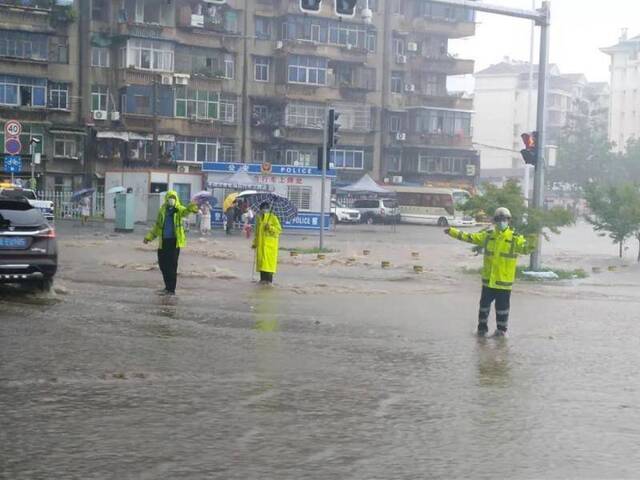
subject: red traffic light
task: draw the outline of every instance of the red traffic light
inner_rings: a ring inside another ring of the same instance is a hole
[[[536,148],[536,142],[537,138],[534,134],[524,133],[521,136],[522,139],[525,147],[527,150],[532,150]]]

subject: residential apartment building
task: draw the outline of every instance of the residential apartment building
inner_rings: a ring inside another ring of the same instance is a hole
[[[533,75],[531,75],[531,65],[526,62],[517,62],[506,59],[503,62],[493,65],[475,74],[476,79],[474,102],[475,109],[474,124],[474,142],[481,153],[482,165],[481,177],[486,180],[498,183],[509,178],[523,179],[526,185],[528,172],[523,162],[520,152],[524,147],[521,137],[522,133],[535,130],[537,111],[537,65],[533,65]],[[556,145],[564,130],[576,116],[592,113],[607,94],[606,85],[590,84],[583,74],[562,74],[556,65],[551,65],[547,101],[547,145]]]
[[[615,144],[615,148],[620,151],[624,150],[629,139],[640,138],[640,35],[629,39],[625,30],[617,43],[600,51],[610,56],[611,91],[609,107],[609,140]]]
[[[472,73],[474,62],[453,57],[448,52],[448,40],[475,34],[474,13],[461,7],[447,7],[424,0],[367,0],[374,17],[368,23],[360,16],[365,0],[353,19],[337,18],[332,2],[325,2],[317,15],[302,14],[296,0],[74,0],[75,20],[64,26],[68,48],[68,60],[58,65],[49,58],[29,61],[29,77],[46,84],[47,105],[38,106],[44,136],[42,169],[47,185],[100,184],[106,170],[126,168],[155,168],[197,173],[204,162],[237,162],[316,166],[318,148],[322,143],[326,108],[331,106],[341,114],[340,143],[331,156],[340,182],[348,182],[370,171],[376,178],[419,183],[449,182],[472,186],[479,170],[479,158],[471,143],[472,101],[447,93],[446,76]],[[24,15],[52,18],[51,1],[0,0],[0,28],[7,32],[30,31]],[[0,95],[0,121],[16,118],[27,121],[35,108],[13,103],[7,110]],[[0,42],[0,64],[13,75],[23,75],[13,54],[3,55]],[[61,94],[60,83],[67,85],[66,109],[55,108]],[[49,39],[59,37],[62,26],[47,34]],[[5,11],[17,17],[5,25]]]

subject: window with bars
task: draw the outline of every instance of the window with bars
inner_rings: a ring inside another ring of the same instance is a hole
[[[175,116],[179,118],[189,118],[194,117],[202,119],[218,119],[219,107],[220,100],[218,92],[190,89],[186,87],[176,87]]]
[[[327,59],[318,57],[293,55],[289,57],[288,66],[288,83],[296,83],[316,85],[327,85],[327,73],[328,63]]]
[[[391,93],[402,93],[404,86],[404,76],[402,72],[394,71],[391,74]]]
[[[456,157],[444,156],[440,157],[429,155],[420,155],[418,160],[418,170],[420,173],[424,173],[446,175],[464,175],[466,172],[466,167],[469,162],[468,158],[460,157]]]
[[[261,82],[269,82],[271,58],[269,57],[256,56],[254,59],[254,80]]]
[[[324,127],[325,105],[295,103],[289,103],[286,108],[286,126],[294,127],[320,129]]]
[[[258,148],[254,148],[252,152],[252,157],[253,163],[264,163],[266,160],[266,152],[264,149]]]
[[[267,17],[255,16],[255,32],[257,38],[263,40],[267,40],[271,39],[271,19]]]
[[[110,67],[110,52],[109,48],[103,47],[92,47],[91,52],[91,67],[99,67],[106,68]]]
[[[177,162],[189,162],[196,163],[213,162],[217,161],[216,154],[218,147],[218,142],[216,138],[196,137],[177,137],[174,154]]]
[[[74,158],[78,158],[77,138],[71,135],[56,135],[54,139],[54,157]]]
[[[51,83],[49,86],[49,107],[53,109],[61,109],[65,110],[69,109],[69,95],[68,91],[69,87],[68,84],[60,83]]]
[[[10,57],[23,59],[44,61],[48,60],[48,36],[44,34],[39,34],[27,32],[4,30],[0,30],[0,57]]]
[[[108,87],[99,85],[93,85],[91,93],[91,99],[92,111],[101,110],[106,111],[107,109]]]
[[[291,150],[287,150],[285,156],[285,165],[300,166],[313,166],[313,153],[310,151]]]
[[[300,211],[310,210],[311,206],[312,187],[308,186],[288,186],[288,198],[296,207]]]
[[[173,44],[163,42],[141,39],[132,39],[127,42],[126,46],[121,49],[121,68],[134,67],[142,70],[159,71],[168,71],[172,72],[174,69],[174,48]]]
[[[364,151],[360,150],[334,150],[331,151],[331,159],[336,169],[355,169],[360,170],[364,168]]]
[[[339,122],[343,130],[359,131],[363,132],[372,130],[372,124],[371,107],[360,104],[353,104],[341,103],[335,105],[335,109],[340,115]]]

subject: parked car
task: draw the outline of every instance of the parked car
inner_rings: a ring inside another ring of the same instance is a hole
[[[359,223],[361,216],[359,211],[355,209],[344,207],[342,204],[335,200],[331,200],[331,213],[332,219],[338,223]]]
[[[354,208],[360,212],[361,220],[364,223],[370,224],[377,223],[400,223],[400,212],[398,202],[394,199],[379,199],[356,200],[353,205]]]
[[[51,287],[57,270],[58,253],[55,232],[53,228],[47,221],[40,210],[31,205],[24,197],[6,196],[4,192],[0,194],[0,283],[32,283],[44,291],[48,291]]]
[[[33,207],[39,209],[47,220],[51,222],[54,220],[54,206],[52,201],[42,200],[38,200],[36,193],[30,189],[26,189],[15,186],[7,188],[0,188],[0,195],[12,198],[17,198],[22,197],[26,198]]]

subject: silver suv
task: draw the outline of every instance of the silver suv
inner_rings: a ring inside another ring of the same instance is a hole
[[[396,199],[385,199],[356,200],[352,207],[360,212],[361,220],[364,223],[370,224],[377,223],[400,223],[400,211]]]

